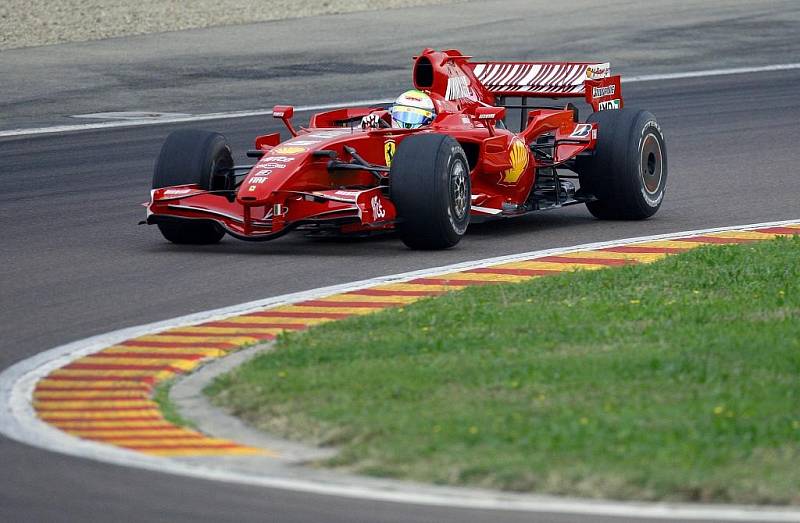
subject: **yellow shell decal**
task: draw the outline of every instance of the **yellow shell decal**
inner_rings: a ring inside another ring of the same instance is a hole
[[[510,152],[510,160],[512,165],[510,169],[504,171],[502,182],[507,183],[516,184],[528,165],[529,159],[529,154],[526,146],[524,142],[518,138],[514,138],[512,144]]]
[[[307,151],[306,147],[295,146],[287,145],[270,151],[270,154],[275,153],[273,154],[291,155],[301,153]]]
[[[385,159],[387,167],[391,167],[392,160],[396,150],[396,144],[394,140],[389,140],[385,142],[384,147]]]

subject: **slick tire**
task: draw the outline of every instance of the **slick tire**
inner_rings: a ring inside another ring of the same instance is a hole
[[[582,192],[593,194],[597,199],[586,204],[591,214],[600,219],[637,220],[649,218],[657,212],[663,201],[667,179],[667,151],[662,131],[655,117],[647,111],[628,109],[594,112],[586,121],[598,124],[597,143],[593,157],[580,158],[577,166]]]
[[[233,166],[231,151],[226,139],[222,134],[198,130],[179,130],[169,134],[162,147],[155,166],[152,185],[153,189],[194,183],[207,190],[226,189],[227,179],[223,171]],[[171,242],[178,244],[211,244],[219,242],[225,234],[224,229],[216,222],[205,220],[192,220],[187,219],[167,222],[157,224],[163,236]]]
[[[458,142],[449,136],[436,134],[419,134],[405,138],[399,145],[392,161],[390,176],[390,197],[396,207],[398,216],[397,229],[401,239],[409,248],[427,250],[445,249],[455,246],[465,233],[470,219],[471,190],[469,165],[465,154]]]

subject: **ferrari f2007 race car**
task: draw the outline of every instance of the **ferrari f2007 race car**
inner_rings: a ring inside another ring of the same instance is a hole
[[[314,235],[364,234],[396,230],[405,245],[419,249],[445,249],[459,243],[471,219],[504,218],[576,204],[585,204],[593,215],[602,219],[643,219],[652,216],[662,204],[667,176],[667,154],[660,125],[648,111],[624,109],[619,76],[611,76],[609,63],[547,62],[478,62],[456,50],[425,50],[413,60],[413,85],[433,101],[435,118],[428,124],[412,129],[392,127],[386,107],[354,107],[313,114],[307,127],[294,128],[292,106],[275,106],[273,116],[282,120],[292,137],[282,142],[279,132],[258,136],[247,156],[258,159],[253,165],[235,166],[227,140],[221,134],[183,129],[168,135],[157,160],[145,223],[156,224],[166,239],[176,243],[215,243],[227,234],[242,240],[270,240],[296,229]],[[585,122],[579,121],[577,108],[571,103],[560,106],[529,105],[529,100],[570,98],[583,98],[594,110]],[[522,120],[519,133],[508,130],[505,124],[506,111],[519,110]],[[377,126],[361,125],[372,114]],[[517,105],[507,103],[510,98],[521,100]]]

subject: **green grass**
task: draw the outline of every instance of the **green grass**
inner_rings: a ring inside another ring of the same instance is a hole
[[[522,284],[478,287],[397,309],[323,325],[310,331],[281,336],[278,351],[262,355],[217,381],[207,391],[220,404],[267,431],[342,448],[338,456],[325,464],[364,474],[464,485],[597,497],[756,503],[800,503],[800,237],[738,246],[705,247],[652,264],[542,278]]]
[[[195,429],[197,428],[195,424],[180,415],[177,406],[173,403],[169,397],[169,393],[174,380],[167,380],[156,385],[153,396],[153,399],[159,407],[164,418],[169,422],[177,426]]]

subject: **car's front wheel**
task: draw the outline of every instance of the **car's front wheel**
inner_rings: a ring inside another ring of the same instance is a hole
[[[465,153],[459,143],[450,136],[436,134],[420,134],[405,138],[398,147],[392,161],[390,176],[390,196],[397,209],[398,218],[397,229],[403,242],[412,249],[444,249],[456,245],[466,232],[470,216],[471,188],[469,167]]]
[[[226,189],[226,173],[233,165],[230,148],[225,137],[218,133],[196,130],[179,130],[169,134],[162,147],[155,166],[152,184],[154,189],[178,185],[195,184],[206,190]],[[178,244],[210,244],[219,242],[226,232],[215,222],[207,220],[176,219],[168,222],[158,223],[158,227],[165,239]]]

